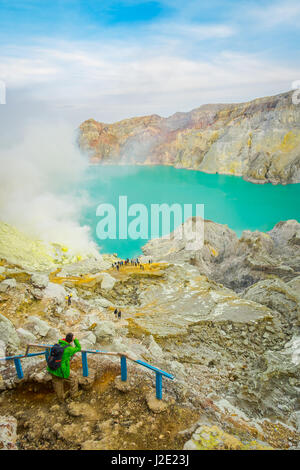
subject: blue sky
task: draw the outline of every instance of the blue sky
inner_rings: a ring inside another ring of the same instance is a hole
[[[110,0],[0,0],[0,79],[7,83],[7,112],[24,107],[24,113],[61,115],[75,124],[90,117],[109,122],[130,116],[156,113],[166,116],[178,111],[186,111],[208,102],[225,102],[244,101],[261,96],[276,94],[290,89],[292,81],[300,79],[299,47],[300,41],[300,2],[293,0],[243,0],[179,1],[175,0],[149,1],[128,0],[119,2]],[[0,120],[4,112],[3,105],[0,110]]]

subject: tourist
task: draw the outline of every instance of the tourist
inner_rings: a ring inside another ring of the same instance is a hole
[[[63,401],[65,398],[64,387],[64,383],[67,382],[70,384],[70,395],[73,399],[78,391],[78,380],[76,372],[70,370],[70,361],[74,354],[82,350],[78,339],[74,338],[73,333],[68,333],[65,338],[66,339],[61,340],[51,348],[51,352],[47,362],[48,365],[47,370],[52,376],[53,386],[59,401]],[[75,347],[70,345],[74,341]]]
[[[118,313],[118,318],[120,321],[121,317],[121,310],[119,310]]]

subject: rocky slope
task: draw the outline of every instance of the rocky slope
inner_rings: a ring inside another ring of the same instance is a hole
[[[275,96],[258,99],[250,102],[237,104],[220,104],[204,105],[189,112],[176,113],[168,118],[163,118],[157,115],[128,119],[112,124],[106,124],[90,119],[80,124],[79,143],[82,149],[89,151],[91,163],[138,164],[153,164],[172,165],[178,168],[187,168],[210,173],[218,173],[241,176],[245,179],[257,183],[264,183],[283,184],[300,182],[300,107],[292,104],[292,91]]]
[[[248,243],[251,256],[262,256],[260,252],[266,237],[270,259],[284,250],[283,265],[291,268],[287,279],[280,269],[247,283],[247,288],[238,292],[224,285],[228,267],[222,271],[222,263],[226,266],[228,253],[238,254],[237,247],[229,247],[229,243],[241,243],[226,227],[208,221],[205,246],[198,257],[193,252],[192,265],[184,245],[179,247],[172,241],[156,240],[146,246],[145,251],[153,255],[156,246],[158,260],[150,265],[144,257],[144,270],[132,266],[122,267],[119,273],[111,268],[112,258],[104,256],[100,263],[87,259],[77,263],[61,264],[58,269],[41,272],[9,262],[2,253],[0,292],[0,344],[4,354],[23,352],[28,342],[51,344],[70,330],[78,336],[84,348],[127,353],[174,374],[175,382],[163,380],[163,402],[158,402],[154,396],[155,378],[153,372],[128,361],[128,382],[125,386],[120,380],[120,359],[113,356],[89,356],[90,378],[82,378],[80,354],[71,362],[80,377],[80,395],[74,400],[68,399],[62,404],[57,404],[43,358],[37,357],[22,360],[25,377],[20,381],[16,378],[13,363],[0,363],[0,448],[41,449],[282,449],[298,448],[300,435],[299,408],[300,364],[299,315],[300,311],[299,284],[296,268],[298,244],[292,244],[294,262],[287,248],[291,240],[296,241],[299,227],[295,221],[289,221],[274,228],[271,235],[255,234],[255,243]],[[235,271],[246,269],[245,258],[237,255]],[[113,312],[116,306],[122,310],[122,321],[116,321]],[[217,272],[224,273],[223,282],[213,280]],[[72,292],[72,305],[68,308],[65,297]],[[219,256],[218,269],[214,268],[214,259]]]
[[[187,263],[197,266],[200,273],[238,292],[261,280],[270,280],[280,278],[287,282],[297,278],[300,274],[300,225],[295,219],[277,223],[272,230],[266,233],[257,231],[253,232],[245,230],[239,239],[234,231],[226,226],[199,218],[187,219],[183,227],[183,232],[178,232],[182,230],[181,226],[168,237],[150,240],[143,248],[144,253],[150,256],[155,260],[163,260],[182,264]],[[178,233],[183,233],[183,237],[178,237]],[[193,237],[200,241],[194,243]]]

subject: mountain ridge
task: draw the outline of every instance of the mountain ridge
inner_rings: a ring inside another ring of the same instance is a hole
[[[188,112],[177,112],[165,118],[156,114],[126,119],[110,124],[98,122],[92,118],[85,121],[79,126],[79,145],[81,149],[88,152],[91,163],[114,164],[170,165],[178,168],[184,168],[202,171],[208,173],[218,173],[238,176],[255,183],[287,184],[300,182],[300,108],[292,103],[292,92],[285,92],[278,95],[256,99],[248,102],[225,104],[204,104]]]

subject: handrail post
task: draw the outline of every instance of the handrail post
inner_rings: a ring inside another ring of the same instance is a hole
[[[121,380],[123,381],[127,381],[127,363],[126,358],[125,356],[121,356]]]
[[[88,367],[87,352],[83,352],[81,353],[82,355],[82,363],[83,373],[83,377],[88,377],[89,374]]]
[[[45,355],[46,361],[47,363],[50,355],[50,348],[48,348],[45,350]]]
[[[21,362],[19,358],[15,358],[14,361],[15,366],[18,378],[21,379],[23,379],[24,376],[22,368]]]
[[[162,398],[162,374],[158,372],[156,372],[156,398],[159,400],[163,399]]]

